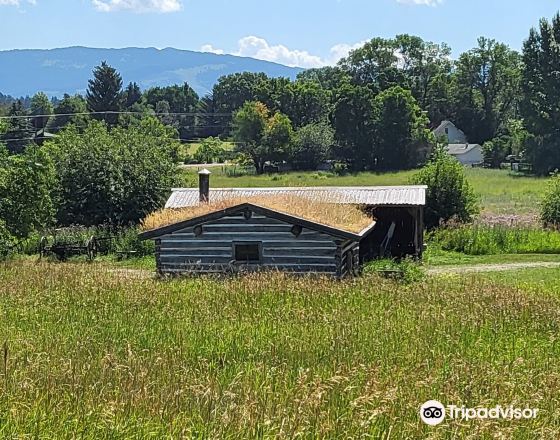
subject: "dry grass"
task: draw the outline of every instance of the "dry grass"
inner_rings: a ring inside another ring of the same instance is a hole
[[[359,207],[351,205],[341,205],[314,201],[300,197],[286,195],[273,197],[259,196],[247,198],[234,198],[223,201],[201,205],[194,207],[172,210],[167,208],[151,214],[142,222],[142,230],[150,230],[159,228],[245,203],[250,203],[267,208],[347,231],[358,233],[370,225],[373,219],[363,212]]]

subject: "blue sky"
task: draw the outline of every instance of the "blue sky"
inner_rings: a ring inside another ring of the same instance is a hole
[[[93,47],[170,47],[238,54],[304,67],[313,67],[333,63],[351,48],[375,36],[391,37],[399,33],[411,33],[431,41],[446,42],[452,47],[454,56],[474,46],[478,36],[484,35],[506,43],[519,50],[531,26],[536,26],[540,17],[550,18],[560,8],[560,4],[551,0],[286,0],[278,1],[246,0],[0,0],[0,50],[20,48],[53,48],[79,45]]]

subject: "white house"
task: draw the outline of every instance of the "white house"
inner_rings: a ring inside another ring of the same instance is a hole
[[[468,142],[467,138],[464,132],[458,128],[450,121],[445,120],[441,123],[433,132],[436,138],[446,137],[449,144],[464,144]]]
[[[447,150],[451,156],[455,157],[458,161],[464,165],[468,165],[479,164],[484,161],[483,151],[481,145],[475,144],[462,143],[460,144],[448,144]]]

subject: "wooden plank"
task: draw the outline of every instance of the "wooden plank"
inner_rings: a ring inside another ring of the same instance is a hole
[[[229,264],[232,260],[231,256],[226,257],[222,256],[215,256],[193,257],[187,257],[167,255],[162,255],[160,257],[162,265],[174,265],[179,266],[186,265],[209,264]]]
[[[231,260],[233,257],[233,252],[231,246],[230,248],[220,249],[202,249],[196,250],[174,249],[167,249],[162,253],[162,257],[185,257],[189,258],[206,257],[229,257]]]
[[[323,247],[293,248],[289,248],[267,247],[263,245],[263,256],[269,257],[280,256],[330,256],[334,258],[336,250],[336,248],[330,247]]]
[[[191,240],[204,241],[208,240],[227,241],[256,241],[273,240],[282,241],[286,240],[301,241],[312,240],[332,242],[332,239],[327,235],[311,232],[307,233],[303,233],[298,237],[293,236],[290,232],[253,232],[228,233],[212,232],[205,232],[200,236],[195,238],[194,234],[177,234],[172,236],[174,240]],[[161,242],[167,242],[170,240],[166,238]]]
[[[203,234],[214,233],[212,232],[221,233],[248,233],[252,232],[275,233],[291,233],[292,225],[285,224],[277,225],[265,225],[249,224],[241,225],[224,224],[220,225],[203,225]]]
[[[232,241],[237,241],[235,240],[228,241],[220,240],[197,240],[193,239],[189,240],[184,240],[167,239],[163,240],[161,249],[176,248],[197,248],[216,247],[220,248],[231,246]],[[314,248],[331,247],[332,242],[321,240],[296,240],[292,241],[280,240],[270,240],[265,239],[261,240],[257,240],[262,242],[264,247],[284,249],[302,248]],[[333,250],[337,248],[332,247]]]
[[[295,256],[275,256],[273,257],[264,257],[262,263],[265,265],[274,264],[278,264],[282,265],[287,264],[293,264],[297,265],[304,264],[304,265],[311,264],[332,264],[336,266],[334,256],[323,257],[321,256]]]

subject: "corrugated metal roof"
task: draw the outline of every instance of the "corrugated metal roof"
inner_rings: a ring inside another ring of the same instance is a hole
[[[217,188],[210,189],[210,203],[235,198],[249,199],[256,196],[266,196],[291,195],[327,203],[350,204],[377,206],[422,206],[426,204],[426,186],[387,186],[383,187],[318,187],[238,188],[221,189]],[[176,209],[199,205],[199,188],[189,188],[187,189],[175,189],[166,204],[166,208]]]
[[[450,154],[455,156],[465,154],[471,151],[476,148],[480,148],[482,147],[478,144],[468,144],[462,143],[464,144],[450,144],[447,146],[447,150]]]

